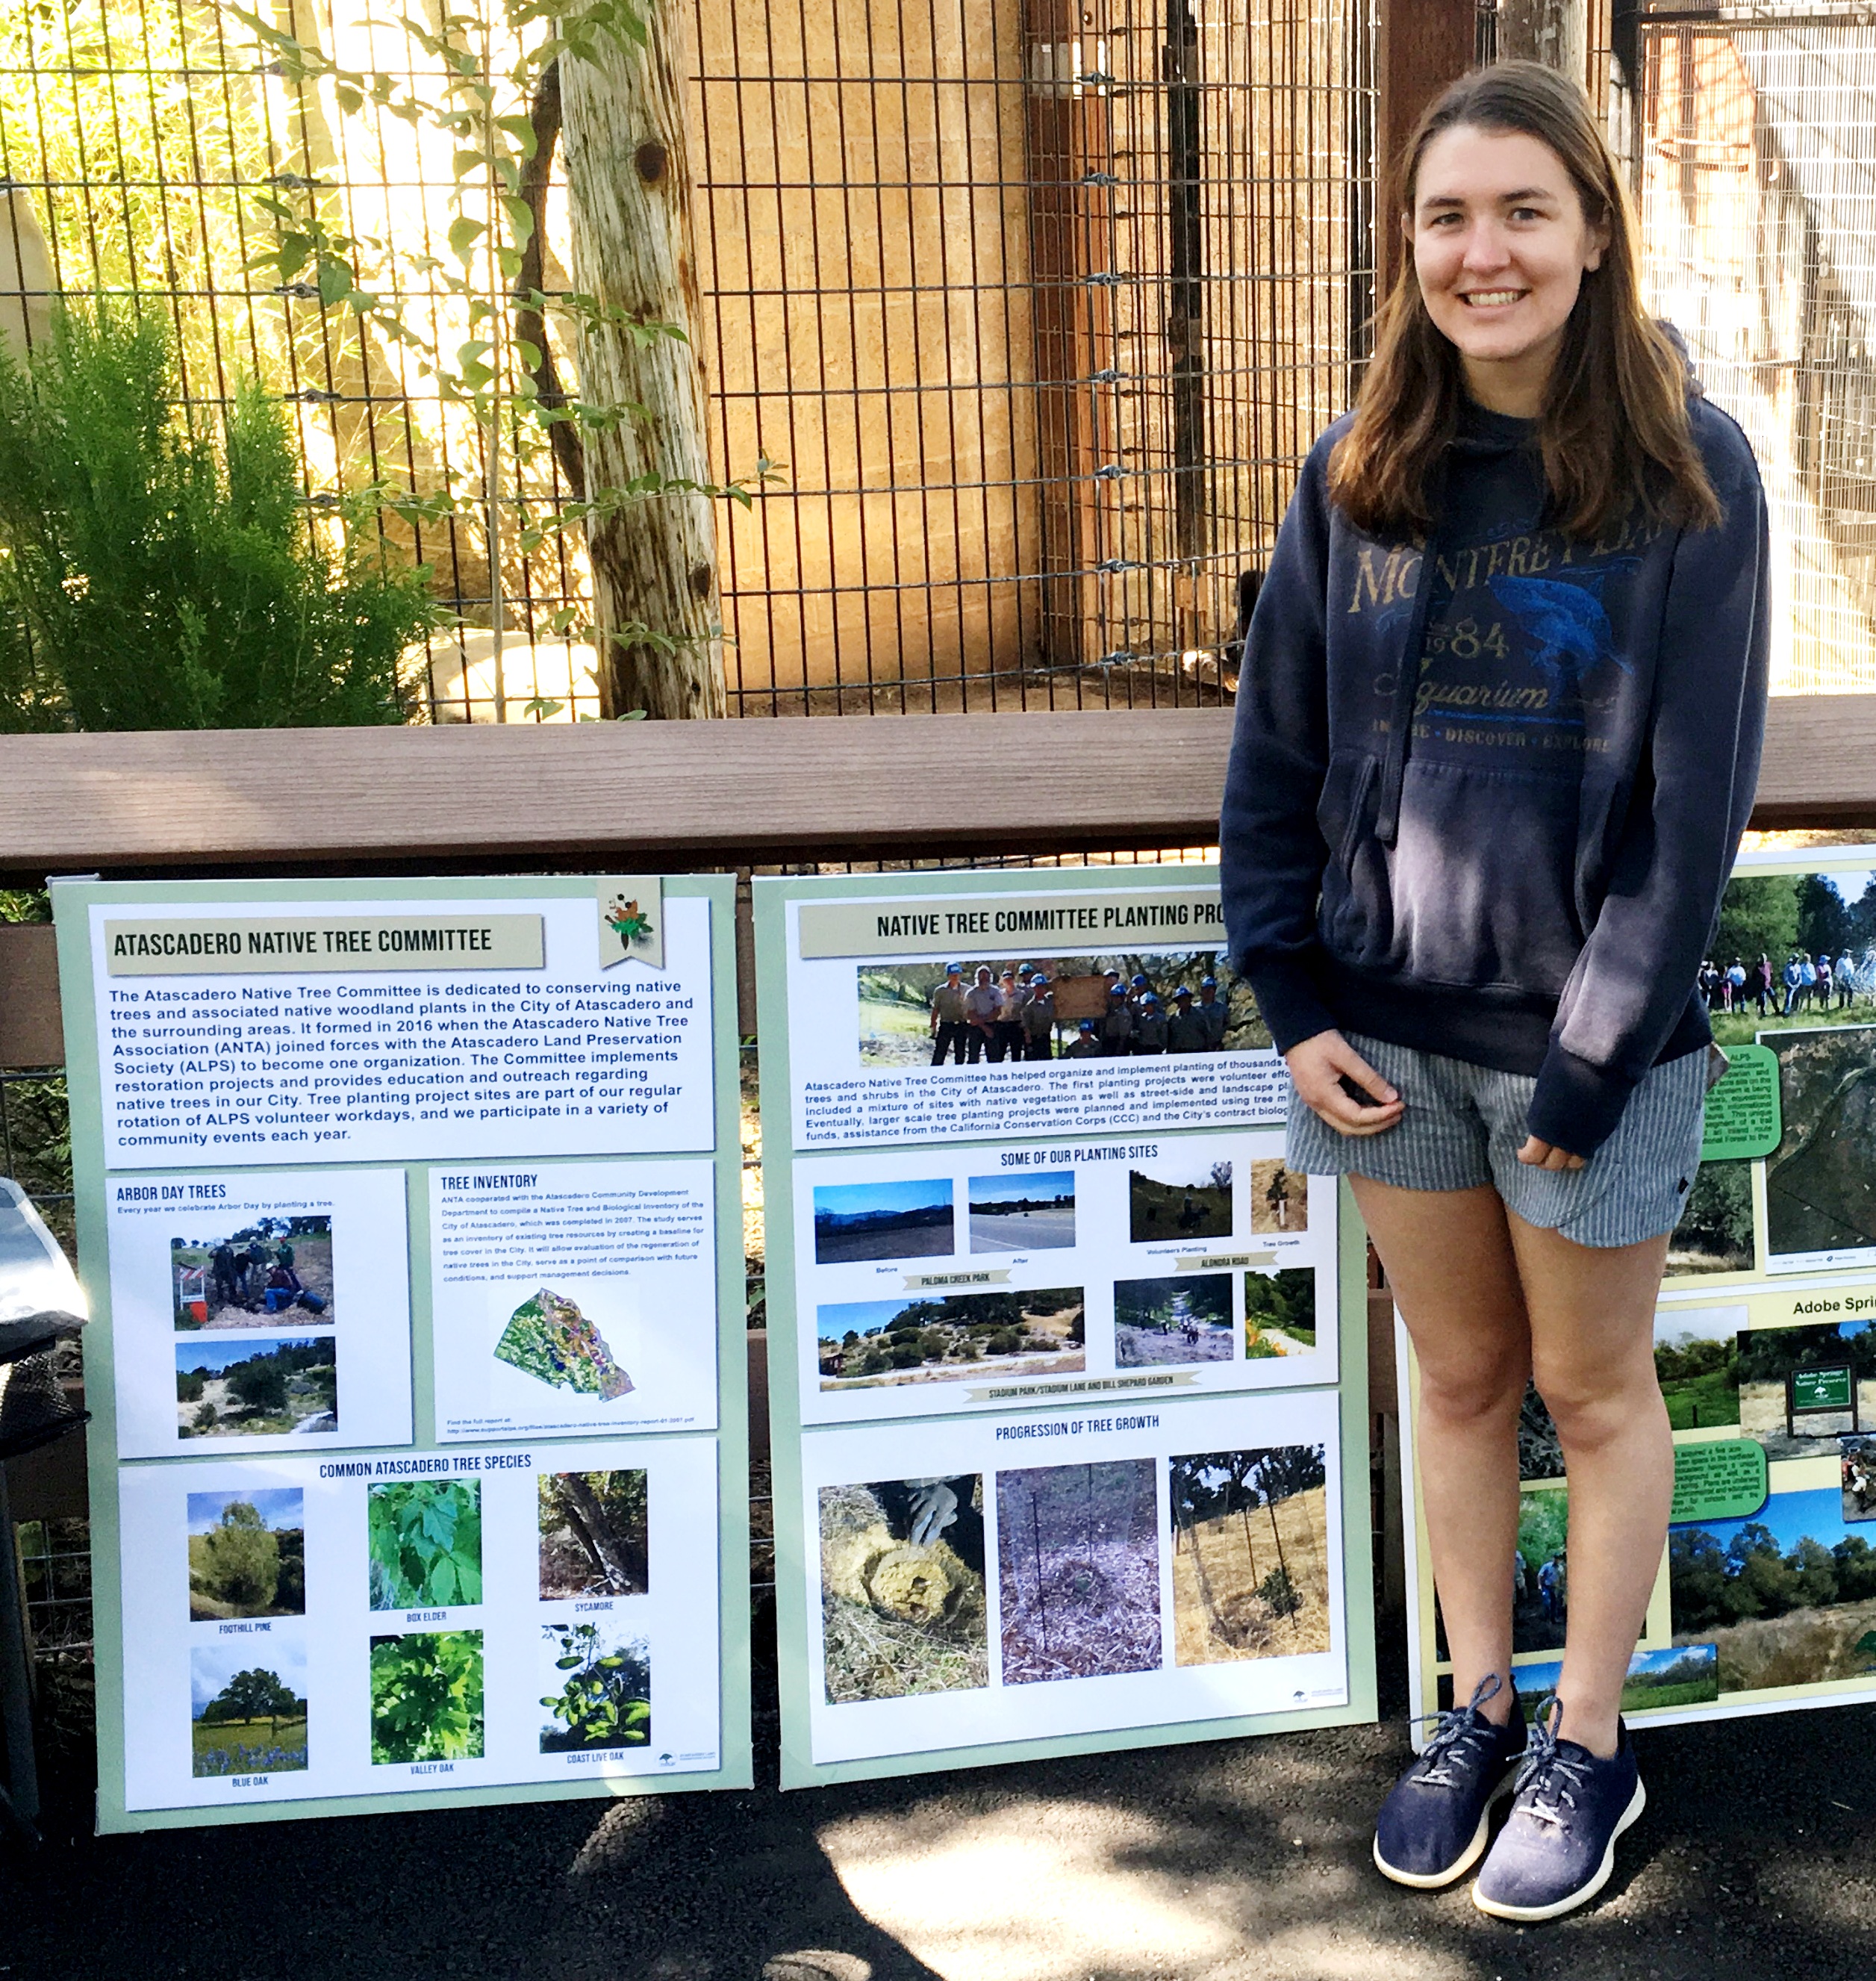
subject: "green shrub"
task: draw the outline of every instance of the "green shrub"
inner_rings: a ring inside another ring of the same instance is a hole
[[[337,513],[343,548],[332,548],[308,527],[296,451],[284,409],[257,381],[244,381],[211,434],[198,411],[184,418],[169,335],[159,320],[103,304],[92,311],[65,311],[24,371],[0,350],[0,729],[20,731],[178,729],[384,724],[403,719],[401,659],[433,618],[423,573],[392,568],[379,554],[368,504],[342,498]]]

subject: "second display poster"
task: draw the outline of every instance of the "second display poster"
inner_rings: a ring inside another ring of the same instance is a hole
[[[1281,1124],[1289,1084],[1249,991],[1226,964],[1216,868],[1179,867],[759,881],[757,913],[784,1786],[1372,1718],[1360,1232],[1334,1180],[1287,1170]]]

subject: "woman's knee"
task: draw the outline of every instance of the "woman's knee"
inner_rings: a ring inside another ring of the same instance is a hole
[[[1540,1359],[1532,1376],[1565,1450],[1591,1451],[1599,1448],[1665,1412],[1651,1358],[1627,1357],[1598,1366],[1548,1365]]]
[[[1422,1412],[1442,1421],[1455,1423],[1475,1423],[1515,1420],[1522,1401],[1528,1376],[1528,1361],[1520,1352],[1510,1351],[1439,1361],[1422,1356],[1419,1365]]]

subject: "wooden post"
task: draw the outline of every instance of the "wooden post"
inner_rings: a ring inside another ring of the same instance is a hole
[[[1437,92],[1472,65],[1475,28],[1475,0],[1384,0],[1381,15],[1379,62],[1379,128],[1377,162],[1381,190],[1377,205],[1375,235],[1378,303],[1390,294],[1403,263],[1404,247],[1399,218],[1403,191],[1395,182],[1402,150],[1422,111]]]
[[[1497,15],[1497,55],[1501,61],[1521,59],[1538,62],[1582,83],[1588,82],[1588,0],[1498,0]]]
[[[1129,271],[1112,269],[1112,174],[1106,85],[1080,80],[1105,72],[1106,48],[1099,13],[1106,0],[1029,0],[1025,15],[1026,131],[1040,488],[1041,660],[1053,667],[1090,664],[1103,653],[1095,565],[1099,558],[1100,467],[1113,465],[1112,381],[1096,378],[1114,370],[1112,281]]]
[[[562,63],[563,138],[577,288],[597,299],[617,319],[583,325],[579,345],[580,397],[590,405],[636,405],[644,410],[590,432],[584,447],[587,499],[597,501],[647,471],[707,484],[710,481],[699,352],[701,311],[694,241],[680,48],[683,15],[679,0],[648,0],[649,45],[624,51],[609,42],[595,58]],[[708,497],[675,494],[626,503],[590,528],[602,715],[611,718],[642,708],[652,717],[721,716],[727,711],[720,650],[715,521]],[[634,338],[631,325],[654,321],[679,325],[689,340]],[[645,642],[647,631],[681,642],[674,654]]]

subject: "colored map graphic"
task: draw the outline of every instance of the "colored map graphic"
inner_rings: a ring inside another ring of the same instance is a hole
[[[546,1384],[612,1400],[630,1392],[635,1385],[614,1359],[598,1330],[575,1303],[544,1287],[514,1310],[494,1350],[495,1357]]]

